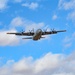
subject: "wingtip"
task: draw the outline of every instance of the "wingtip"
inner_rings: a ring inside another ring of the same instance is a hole
[[[59,30],[61,31],[56,31],[59,32],[66,32],[66,30]]]
[[[67,30],[64,30],[65,33]]]
[[[10,33],[5,33],[8,34]]]
[[[7,33],[5,34],[9,34],[11,33]]]

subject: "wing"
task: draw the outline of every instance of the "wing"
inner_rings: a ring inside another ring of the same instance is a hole
[[[44,32],[42,32],[42,35],[54,34],[57,34],[59,32],[66,32],[66,30],[55,31],[54,29],[54,31]]]
[[[25,32],[21,33],[6,33],[9,34],[13,34],[21,36],[33,36],[34,34],[34,32]]]

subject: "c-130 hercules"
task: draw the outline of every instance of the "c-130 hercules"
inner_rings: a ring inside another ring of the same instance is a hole
[[[36,41],[41,39],[42,38],[46,38],[41,36],[43,36],[43,35],[56,34],[59,32],[66,32],[66,30],[59,30],[57,31],[53,29],[50,30],[52,31],[46,31],[48,30],[42,31],[41,29],[37,29],[35,33],[34,30],[34,29],[28,32],[22,31],[23,32],[18,32],[12,33],[14,32],[10,33],[6,33],[9,34],[13,34],[21,36],[31,36],[33,37],[22,38],[25,39],[32,39]]]

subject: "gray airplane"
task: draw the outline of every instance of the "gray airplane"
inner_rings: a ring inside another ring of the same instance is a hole
[[[37,29],[35,33],[34,30],[28,31],[30,32],[24,32],[26,31],[12,33],[6,33],[9,34],[13,34],[21,36],[31,36],[33,37],[22,38],[25,39],[32,39],[36,41],[37,40],[41,39],[42,38],[46,38],[41,35],[43,35],[56,34],[59,32],[66,32],[66,30],[61,30],[57,31],[53,29],[50,31],[46,31],[48,30],[42,31],[41,29]]]

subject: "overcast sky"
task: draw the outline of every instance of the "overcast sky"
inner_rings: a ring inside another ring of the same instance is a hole
[[[0,75],[75,75],[75,0],[0,0]],[[21,39],[27,36],[22,36],[8,35],[5,33],[10,32],[21,32],[22,30],[27,31],[31,30],[34,28],[35,31],[40,28],[43,31],[52,29],[59,30],[67,30],[67,32],[63,33],[57,33],[59,34],[45,36],[46,38],[37,41],[29,40],[23,40]]]

